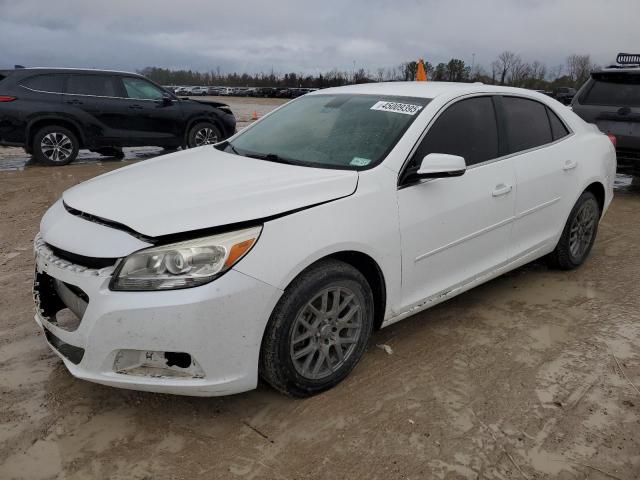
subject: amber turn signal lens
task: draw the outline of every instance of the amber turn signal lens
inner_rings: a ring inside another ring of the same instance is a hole
[[[244,254],[248,252],[255,242],[256,239],[250,239],[239,243],[232,246],[228,257],[225,263],[225,267],[229,268],[235,264]]]

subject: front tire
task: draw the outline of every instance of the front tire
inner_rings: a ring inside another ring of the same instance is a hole
[[[261,350],[259,371],[262,378],[276,389],[288,395],[296,397],[308,397],[327,390],[342,381],[353,369],[364,353],[373,329],[374,306],[371,288],[362,274],[350,265],[336,260],[327,260],[318,263],[298,276],[286,290],[272,314],[264,335]]]
[[[209,122],[199,122],[192,126],[187,137],[187,144],[189,148],[192,148],[217,143],[223,140],[222,134],[218,128],[213,124]]]
[[[565,270],[575,269],[585,261],[589,254],[595,241],[601,213],[599,204],[593,193],[586,191],[581,195],[571,211],[556,249],[549,255],[548,259],[551,266]]]
[[[36,161],[44,165],[54,166],[55,165],[65,165],[75,160],[78,154],[79,148],[79,143],[75,134],[66,128],[54,125],[50,125],[42,128],[34,136],[31,148],[34,157]]]

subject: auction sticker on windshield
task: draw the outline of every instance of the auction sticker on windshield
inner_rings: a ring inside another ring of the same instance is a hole
[[[405,114],[410,115],[414,115],[422,109],[422,106],[420,105],[409,104],[396,102],[386,101],[379,101],[371,107],[371,110],[375,110],[391,112]]]

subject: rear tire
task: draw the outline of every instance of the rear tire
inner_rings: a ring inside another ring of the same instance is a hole
[[[66,128],[54,125],[50,125],[40,129],[33,138],[31,149],[34,158],[41,164],[50,166],[59,165],[65,165],[75,160],[78,154],[79,148],[79,143],[75,134]]]
[[[370,286],[362,274],[350,265],[336,260],[326,260],[316,264],[298,276],[285,291],[272,314],[264,334],[261,348],[259,370],[261,377],[276,389],[290,396],[307,397],[323,392],[341,382],[353,369],[364,353],[373,329],[374,308],[373,297]]]
[[[596,197],[590,192],[586,191],[581,195],[571,211],[556,249],[547,257],[550,266],[565,270],[574,269],[581,265],[587,258],[595,241],[601,213]]]

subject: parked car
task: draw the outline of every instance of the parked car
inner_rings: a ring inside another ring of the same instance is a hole
[[[190,94],[190,95],[195,96],[203,96],[208,95],[209,87],[203,86],[196,86],[191,89]]]
[[[612,200],[616,153],[609,138],[551,98],[525,90],[476,84],[425,82],[361,84],[324,90],[293,100],[226,141],[210,147],[178,152],[112,172],[69,189],[44,215],[36,240],[35,318],[47,341],[75,377],[124,388],[189,395],[227,395],[255,388],[260,376],[278,390],[294,396],[309,396],[330,388],[346,377],[364,354],[373,329],[386,327],[544,255],[552,265],[565,269],[577,268],[586,260],[596,237],[598,224]],[[63,308],[76,320],[58,323],[56,315]]]
[[[234,88],[230,87],[223,87],[220,91],[219,95],[224,96],[232,96],[234,93]]]
[[[273,87],[260,87],[256,89],[255,97],[260,97],[267,98],[270,97],[275,97],[277,92],[277,89]]]
[[[216,96],[220,95],[222,88],[223,87],[208,87],[207,94],[210,96]]]
[[[0,71],[0,145],[22,146],[41,163],[49,165],[63,165],[73,161],[81,148],[102,152],[110,152],[119,147],[152,145],[170,148],[198,146],[223,140],[235,132],[235,118],[228,106],[220,103],[180,99],[142,76],[131,73],[91,70],[29,68]]]
[[[553,98],[554,98],[565,105],[569,105],[573,99],[576,93],[576,89],[569,87],[558,87],[553,90]]]
[[[617,151],[618,171],[640,177],[640,55],[626,54],[620,54],[617,58],[618,63],[609,67],[593,72],[590,78],[581,88],[571,104],[574,112],[586,121],[597,125],[600,130],[615,137],[617,145]]]
[[[175,94],[176,92],[176,95],[188,96],[192,94],[191,93],[193,87],[186,86],[182,86],[177,88]]]

